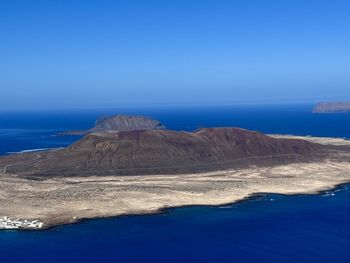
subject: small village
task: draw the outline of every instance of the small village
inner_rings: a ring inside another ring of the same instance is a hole
[[[43,224],[43,223],[36,220],[18,219],[12,219],[8,217],[4,216],[6,217],[0,217],[0,229],[38,229],[42,228]]]

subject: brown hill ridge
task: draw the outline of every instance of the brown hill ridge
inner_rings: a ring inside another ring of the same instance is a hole
[[[235,128],[206,128],[193,132],[181,132],[166,130],[153,130],[114,132],[97,132],[87,135],[67,148],[45,152],[14,155],[0,158],[0,165],[6,172],[21,175],[51,176],[98,175],[131,175],[154,174],[174,174],[198,172],[219,170],[251,166],[268,166],[296,162],[307,162],[313,160],[324,151],[324,146],[306,141],[294,139],[276,139],[258,132]]]

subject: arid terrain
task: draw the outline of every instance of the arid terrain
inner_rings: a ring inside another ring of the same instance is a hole
[[[77,222],[82,219],[133,214],[153,213],[165,208],[192,205],[218,205],[238,201],[258,193],[271,193],[290,194],[313,193],[332,188],[340,184],[350,181],[350,151],[346,150],[335,151],[322,161],[313,161],[293,163],[270,166],[252,166],[245,168],[229,169],[221,171],[188,174],[166,175],[119,176],[107,175],[66,177],[68,176],[56,176],[38,179],[28,178],[4,171],[0,172],[0,217],[18,218],[42,221],[44,229],[55,225]],[[350,142],[342,139],[303,137],[297,138],[328,145],[334,145],[348,149]],[[281,138],[283,135],[272,135]],[[284,136],[287,138],[293,138],[293,136]]]

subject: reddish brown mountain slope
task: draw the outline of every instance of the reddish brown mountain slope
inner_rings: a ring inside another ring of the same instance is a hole
[[[46,152],[34,153],[18,156],[12,156],[0,159],[0,165],[7,163],[6,171],[11,173],[45,175],[93,175],[124,174],[128,175],[145,174],[182,173],[208,171],[254,165],[271,165],[292,162],[310,161],[323,151],[323,146],[302,140],[284,139],[276,139],[260,133],[237,128],[208,128],[193,132],[180,132],[165,130],[131,131],[114,133],[100,132],[90,134],[65,149]]]

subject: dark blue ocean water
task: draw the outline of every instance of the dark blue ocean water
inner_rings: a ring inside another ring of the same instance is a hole
[[[0,232],[0,262],[150,262],[275,262],[350,262],[350,192],[345,184],[332,195],[328,194],[296,196],[264,195],[233,205],[214,207],[192,207],[172,209],[162,214],[142,216],[131,216],[107,219],[89,220],[78,224],[57,227],[46,231],[32,232],[4,231]],[[90,127],[98,116],[119,113],[145,114],[160,119],[169,129],[184,130],[191,130],[209,126],[236,126],[271,133],[323,136],[350,137],[350,114],[333,114],[319,115],[311,114],[309,105],[279,106],[199,108],[147,109],[130,109],[34,112],[0,112],[0,154],[30,149],[64,147],[79,137],[58,137],[54,135],[59,131],[70,129],[84,129]]]

